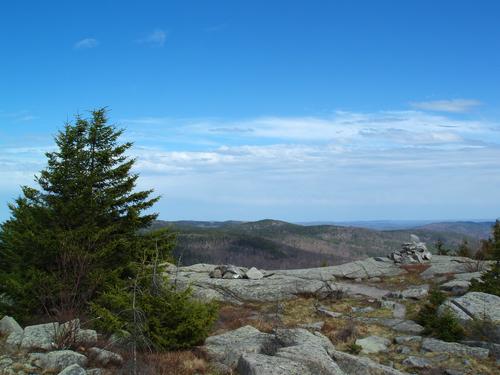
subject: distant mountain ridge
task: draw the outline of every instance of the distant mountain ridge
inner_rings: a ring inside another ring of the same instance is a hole
[[[310,226],[311,225],[329,225],[342,226],[364,228],[378,230],[390,230],[405,229],[409,229],[433,223],[435,221],[429,220],[365,220],[363,221],[350,221],[328,222],[304,222],[299,224]]]
[[[465,237],[473,247],[478,246],[480,239],[488,238],[493,222],[456,222],[430,223],[409,229],[379,230],[349,226],[333,225],[300,225],[277,220],[267,219],[253,222],[233,221],[156,221],[152,228],[169,227],[178,233],[178,239],[173,255],[184,265],[199,263],[229,263],[245,266],[254,266],[268,269],[275,268],[299,268],[338,264],[371,256],[383,256],[400,247],[401,243],[408,241],[411,233],[417,234],[432,249],[437,240],[441,239],[448,248],[456,248]]]
[[[421,230],[426,230],[440,232],[451,232],[465,235],[480,239],[485,239],[489,238],[494,222],[484,221],[486,222],[459,221],[461,222],[444,222],[430,223],[417,228]]]

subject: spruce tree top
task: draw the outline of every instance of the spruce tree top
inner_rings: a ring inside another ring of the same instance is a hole
[[[57,151],[47,153],[47,166],[35,179],[40,188],[22,187],[22,195],[10,206],[12,217],[0,226],[0,294],[7,293],[17,309],[27,314],[42,310],[52,315],[52,311],[85,309],[89,302],[111,287],[130,277],[132,263],[142,255],[145,239],[140,234],[140,230],[149,226],[157,215],[147,212],[159,198],[150,196],[153,190],[136,191],[137,174],[132,171],[135,161],[124,154],[133,145],[129,142],[119,142],[123,131],[108,123],[106,108],[92,111],[88,119],[78,115],[73,123],[68,123],[55,137]]]
[[[74,124],[68,124],[55,138],[58,151],[46,153],[48,165],[36,180],[42,189],[39,196],[47,206],[52,208],[57,215],[64,219],[63,225],[68,229],[76,228],[82,225],[88,225],[100,227],[109,225],[122,226],[124,230],[145,228],[156,218],[155,214],[140,216],[140,213],[152,206],[159,198],[148,199],[153,190],[134,192],[138,175],[130,172],[136,160],[125,157],[125,153],[133,144],[129,142],[119,144],[119,139],[123,131],[107,123],[106,108],[91,112],[91,118],[87,119],[77,116]]]

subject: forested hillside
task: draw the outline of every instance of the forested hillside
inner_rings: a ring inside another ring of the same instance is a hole
[[[472,225],[468,233],[466,223],[460,224],[461,231],[453,230],[450,226],[422,227],[405,230],[380,231],[362,228],[327,225],[300,225],[274,220],[264,220],[255,222],[208,222],[184,221],[174,222],[156,221],[154,227],[170,227],[178,233],[174,256],[183,264],[187,265],[197,263],[230,263],[245,266],[255,266],[263,268],[295,268],[337,264],[370,256],[379,256],[387,254],[400,246],[403,242],[408,241],[411,233],[417,234],[432,249],[437,240],[441,239],[447,248],[456,249],[463,239],[467,239],[472,248],[477,247],[482,236],[482,232],[475,230],[476,226]]]

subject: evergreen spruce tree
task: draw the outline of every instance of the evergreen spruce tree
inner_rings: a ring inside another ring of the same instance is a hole
[[[178,291],[162,277],[158,265],[167,260],[175,240],[173,234],[164,230],[154,232],[146,230],[157,215],[144,213],[159,199],[151,196],[152,191],[135,191],[138,174],[130,172],[135,162],[124,154],[133,144],[119,142],[122,131],[107,123],[106,109],[93,111],[89,120],[78,116],[74,124],[67,124],[56,138],[57,151],[47,153],[48,166],[35,178],[39,188],[22,187],[22,195],[10,207],[12,216],[0,227],[0,312],[11,314],[22,321],[39,320],[42,313],[60,320],[91,315],[95,326],[109,333],[124,332],[131,339],[134,354],[142,346],[164,349],[186,348],[204,341],[216,317],[216,304],[193,301],[189,290]]]
[[[488,240],[483,242],[483,248],[482,250],[484,258],[497,261],[491,267],[491,269],[483,274],[480,281],[473,279],[471,282],[471,286],[470,290],[492,294],[500,296],[500,220],[497,219],[492,229],[492,236]]]
[[[457,255],[463,257],[471,257],[472,255],[472,251],[467,240],[467,239],[464,238],[458,248]]]
[[[492,248],[492,258],[495,260],[500,261],[500,220],[497,219],[493,227]]]
[[[441,255],[449,255],[450,251],[450,250],[445,248],[444,243],[441,238],[436,241],[435,247],[436,249],[436,254]]]
[[[126,157],[125,153],[133,144],[119,142],[122,131],[107,123],[106,110],[100,109],[93,112],[88,120],[78,116],[74,124],[68,124],[55,138],[57,150],[46,154],[48,161],[47,167],[35,178],[39,188],[22,187],[22,195],[10,206],[11,218],[2,225],[0,231],[0,293],[5,309],[19,317],[42,313],[52,315],[81,312],[88,307],[88,302],[104,292],[109,285],[118,284],[132,272],[129,268],[130,262],[135,259],[142,239],[138,230],[148,227],[155,218],[156,214],[143,214],[159,199],[150,197],[152,191],[134,191],[138,175],[131,172],[135,160]]]

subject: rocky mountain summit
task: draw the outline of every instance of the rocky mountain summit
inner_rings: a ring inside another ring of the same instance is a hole
[[[435,255],[431,261],[418,265],[404,265],[399,264],[386,257],[369,258],[336,266],[304,269],[282,270],[259,270],[262,274],[262,278],[255,279],[243,277],[248,270],[242,267],[201,264],[183,267],[167,266],[165,272],[167,276],[181,288],[191,287],[195,296],[200,299],[213,300],[238,304],[248,302],[268,302],[299,297],[306,294],[324,296],[342,288],[348,295],[358,295],[371,298],[382,298],[398,292],[383,287],[379,282],[383,279],[413,275],[418,271],[419,280],[431,282],[438,280],[447,281],[447,286],[451,288],[450,282],[459,282],[469,283],[471,279],[480,275],[474,270],[475,262],[468,258]],[[426,287],[419,286],[399,291],[405,297],[411,294],[424,296]],[[230,273],[239,277],[214,277],[214,273],[221,268],[230,269]],[[412,270],[412,266],[421,267]]]
[[[399,254],[407,260],[391,257],[371,258],[330,267],[289,270],[258,270],[262,276],[255,279],[246,276],[247,268],[201,264],[184,267],[167,266],[165,272],[179,288],[191,287],[196,298],[221,301],[231,311],[237,323],[235,329],[223,327],[205,342],[204,349],[212,360],[217,363],[222,373],[246,375],[317,374],[364,374],[368,375],[393,374],[497,374],[500,369],[500,298],[494,295],[468,291],[471,280],[481,278],[482,273],[490,267],[492,263],[475,261],[469,258],[426,254],[425,245],[416,240],[404,245]],[[451,314],[464,328],[471,322],[490,332],[479,337],[467,337],[459,342],[450,342],[428,336],[427,328],[416,322],[416,312],[428,299],[430,290],[443,290],[448,297],[439,308],[439,314]],[[220,270],[230,270],[228,276],[221,275]],[[229,313],[222,308],[222,315]]]
[[[167,264],[162,267],[170,283],[180,289],[191,288],[195,298],[207,301],[216,299],[220,304],[220,316],[212,334],[199,349],[210,362],[215,372],[203,372],[199,374],[280,375],[395,375],[408,374],[447,375],[498,374],[500,370],[500,297],[468,290],[472,279],[479,280],[492,263],[462,257],[427,255],[418,241],[412,241],[411,246],[404,245],[399,253],[406,261],[393,256],[370,258],[330,267],[286,270],[267,270],[226,265],[199,264],[183,267]],[[0,319],[0,375],[52,374],[69,375],[129,373],[118,350],[110,349],[108,340],[92,330],[82,328],[78,320],[62,323],[52,323],[22,327],[10,316]],[[429,331],[426,322],[417,319],[417,312],[426,304],[435,289],[446,294],[435,314],[446,317],[450,314],[459,325],[471,333],[456,341],[440,339]]]

